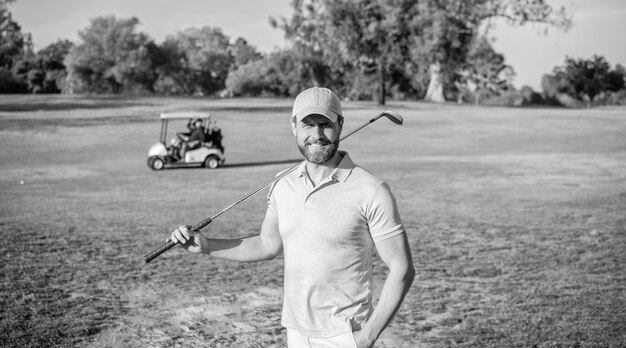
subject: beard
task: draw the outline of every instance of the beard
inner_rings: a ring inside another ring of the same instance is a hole
[[[322,164],[328,161],[333,158],[337,151],[339,143],[339,138],[333,142],[326,141],[322,140],[312,141],[307,141],[302,146],[299,142],[297,145],[300,152],[305,158],[308,161],[315,164]],[[311,144],[319,144],[323,146],[317,147],[311,146]]]

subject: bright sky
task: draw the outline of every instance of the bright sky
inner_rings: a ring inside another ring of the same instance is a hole
[[[113,14],[120,18],[135,16],[142,22],[139,29],[160,42],[167,36],[190,27],[212,26],[221,28],[232,40],[242,37],[263,52],[272,52],[275,48],[285,46],[282,32],[269,26],[268,17],[289,16],[292,12],[290,6],[291,0],[264,0],[260,1],[240,0],[106,0],[17,0],[10,8],[16,21],[22,26],[22,31],[31,33],[36,49],[41,49],[60,38],[78,41],[77,33],[89,25],[90,19],[100,16]],[[527,84],[539,91],[541,75],[551,72],[554,66],[563,64],[566,56],[578,58],[590,58],[593,54],[604,55],[612,66],[618,63],[626,66],[626,44],[622,36],[626,31],[626,0],[546,0],[554,7],[566,6],[574,16],[574,25],[567,33],[551,28],[546,35],[542,26],[531,26],[512,28],[504,24],[497,25],[493,32],[496,38],[495,49],[506,56],[507,62],[513,66],[517,73],[515,84],[519,87]]]

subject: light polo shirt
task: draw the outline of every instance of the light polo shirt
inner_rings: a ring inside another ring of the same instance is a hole
[[[281,324],[285,327],[297,330],[304,335],[314,338],[331,337],[358,329],[363,322],[369,318],[372,310],[372,258],[375,247],[373,243],[401,234],[405,231],[398,213],[396,202],[388,186],[382,181],[353,163],[348,154],[340,151],[343,158],[339,165],[329,178],[314,188],[306,172],[304,163],[297,169],[279,181],[270,189],[266,218],[276,222],[283,242],[285,268],[284,279],[284,300]]]

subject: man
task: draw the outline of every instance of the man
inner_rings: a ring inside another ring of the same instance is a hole
[[[181,141],[187,139],[191,134],[191,133],[195,128],[195,122],[197,122],[198,118],[190,118],[187,123],[186,127],[188,131],[186,132],[177,132],[176,134],[177,136]]]
[[[348,154],[338,149],[343,120],[340,101],[334,93],[324,88],[310,88],[299,94],[294,103],[291,121],[297,145],[306,160],[296,170],[274,184],[268,196],[268,207],[259,235],[247,238],[227,240],[209,239],[197,232],[190,231],[188,226],[182,226],[172,232],[171,240],[192,252],[201,252],[220,258],[239,261],[256,261],[274,258],[282,251],[284,255],[284,300],[281,324],[287,328],[288,347],[292,348],[309,347],[371,347],[388,324],[399,307],[414,278],[414,270],[406,233],[399,216],[395,200],[386,184],[353,163]],[[374,247],[389,270],[377,306],[372,308],[372,258]]]
[[[198,118],[193,123],[193,128],[189,136],[184,136],[179,135],[182,141],[180,152],[180,158],[184,160],[185,153],[190,150],[198,148],[204,140],[205,134],[202,119]]]

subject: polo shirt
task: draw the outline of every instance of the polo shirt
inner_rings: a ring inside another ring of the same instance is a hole
[[[281,324],[286,328],[295,329],[304,335],[314,338],[324,338],[331,337],[358,329],[363,322],[368,319],[373,309],[372,300],[372,260],[376,242],[404,233],[405,229],[399,215],[396,202],[387,184],[355,164],[346,152],[340,151],[342,159],[339,165],[325,181],[314,187],[307,173],[304,161],[296,170],[274,184],[269,191],[266,218],[276,222],[282,239],[285,265],[284,280],[284,299]]]

